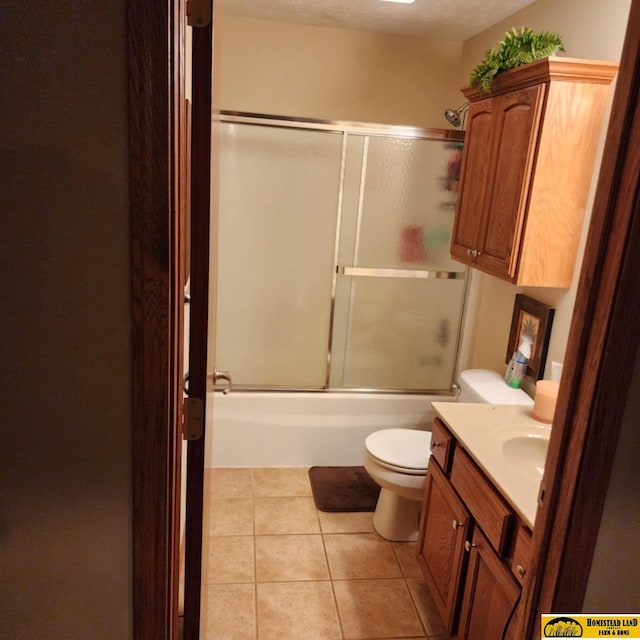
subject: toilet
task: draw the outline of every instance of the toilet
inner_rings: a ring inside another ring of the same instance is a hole
[[[377,431],[368,436],[365,441],[364,467],[371,477],[381,488],[373,518],[374,529],[385,539],[395,541],[417,541],[418,531],[419,507],[422,496],[430,451],[431,432],[412,429],[395,428]]]
[[[418,537],[419,514],[430,452],[431,432],[414,429],[396,428],[377,431],[368,436],[365,441],[364,467],[372,478],[381,488],[373,519],[374,530],[385,539],[395,541],[415,541]],[[461,372],[458,383],[459,391],[458,402],[476,402],[533,406],[533,400],[522,390],[508,387],[501,376],[494,371],[472,369]]]

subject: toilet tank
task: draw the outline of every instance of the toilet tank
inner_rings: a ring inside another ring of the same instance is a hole
[[[512,404],[533,406],[534,402],[522,389],[514,389],[508,386],[501,375],[494,371],[481,369],[469,369],[460,373],[458,382],[460,389],[459,402],[478,402],[494,404]]]

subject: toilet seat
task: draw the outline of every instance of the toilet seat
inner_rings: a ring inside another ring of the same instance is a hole
[[[385,429],[371,434],[366,438],[365,447],[368,454],[382,467],[402,474],[422,476],[426,475],[430,450],[431,432],[411,429]]]

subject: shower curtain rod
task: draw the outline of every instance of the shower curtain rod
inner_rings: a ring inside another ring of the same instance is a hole
[[[244,124],[250,124],[258,126],[295,129],[321,130],[360,135],[387,136],[415,139],[425,139],[458,142],[464,141],[464,132],[459,130],[423,128],[403,125],[392,125],[347,121],[337,121],[277,115],[225,110],[221,110],[217,113],[221,122]]]

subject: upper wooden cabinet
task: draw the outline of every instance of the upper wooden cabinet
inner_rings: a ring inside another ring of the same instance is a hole
[[[461,179],[451,246],[452,256],[464,263],[518,285],[527,286],[570,287],[610,82],[619,67],[613,63],[550,57],[498,75],[489,94],[480,94],[476,87],[467,87],[462,91],[470,103],[468,123],[461,170]]]

